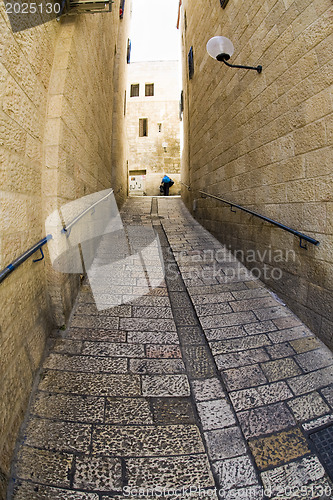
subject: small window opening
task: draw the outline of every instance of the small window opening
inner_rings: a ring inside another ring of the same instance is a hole
[[[147,137],[148,135],[148,119],[146,118],[141,118],[143,119],[139,119],[139,137]]]
[[[145,96],[154,96],[154,83],[148,84],[146,82],[145,87]]]
[[[132,84],[131,86],[130,97],[138,97],[139,95],[139,84]]]

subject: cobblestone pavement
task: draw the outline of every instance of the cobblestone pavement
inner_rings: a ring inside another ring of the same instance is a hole
[[[332,446],[333,402],[333,355],[290,310],[283,305],[228,252],[218,241],[191,218],[180,199],[133,198],[127,201],[121,213],[128,235],[135,226],[142,228],[130,242],[133,252],[140,241],[151,249],[148,253],[151,266],[147,269],[144,252],[139,252],[114,273],[111,292],[102,284],[109,279],[104,268],[90,276],[91,289],[87,283],[82,287],[69,326],[55,341],[44,363],[31,404],[13,466],[13,478],[9,498],[15,500],[91,500],[153,498],[189,498],[237,500],[333,498],[333,487],[327,474],[333,474],[332,464],[325,454],[325,446]],[[107,237],[101,244],[98,257],[103,264],[113,243]],[[156,248],[164,263],[165,280],[156,255]],[[157,234],[161,246],[149,245]],[[111,307],[100,308],[103,301]]]

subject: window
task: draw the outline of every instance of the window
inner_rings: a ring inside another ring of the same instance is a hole
[[[131,86],[130,97],[138,97],[139,95],[139,84],[132,84]]]
[[[145,96],[154,96],[154,83],[148,84],[146,82],[145,87]]]
[[[162,129],[162,123],[158,123],[158,132],[161,133]]]
[[[148,119],[146,118],[141,118],[143,119],[139,119],[139,137],[147,137],[148,135]]]
[[[191,47],[188,54],[188,69],[189,79],[192,79],[194,73],[194,69],[193,52],[193,48],[191,45]]]

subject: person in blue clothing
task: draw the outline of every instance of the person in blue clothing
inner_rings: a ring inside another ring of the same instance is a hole
[[[174,181],[166,175],[164,175],[164,177],[162,179],[163,192],[165,196],[168,196],[169,194],[169,189],[174,183]]]

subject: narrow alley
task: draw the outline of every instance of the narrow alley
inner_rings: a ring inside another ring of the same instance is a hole
[[[97,268],[93,287],[86,280],[80,290],[68,327],[51,340],[49,352],[38,375],[28,413],[15,455],[9,494],[11,500],[97,500],[153,497],[237,500],[246,499],[333,498],[332,430],[333,414],[333,354],[298,318],[224,247],[190,215],[179,197],[128,198],[120,211],[132,257],[127,259],[120,238],[117,247],[104,235],[99,247],[100,275]],[[112,274],[104,275],[109,256],[125,265],[114,266]],[[112,296],[102,285],[112,279]]]

